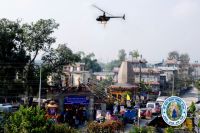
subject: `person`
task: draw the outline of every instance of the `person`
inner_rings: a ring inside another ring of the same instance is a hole
[[[83,109],[83,123],[84,125],[86,120],[87,122],[87,113],[85,109]]]
[[[76,116],[75,118],[75,128],[78,128],[79,122],[78,118]]]

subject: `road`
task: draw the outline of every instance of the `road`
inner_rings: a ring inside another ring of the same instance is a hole
[[[157,116],[153,116],[151,120],[144,119],[140,119],[140,126],[143,127],[144,126],[155,118]],[[126,124],[124,133],[129,133],[131,129],[133,126],[133,124]]]
[[[198,89],[196,88],[192,88],[192,89],[188,91],[188,92],[181,96],[182,99],[186,102],[187,106],[191,106],[189,105],[193,102],[197,102],[198,100]],[[152,120],[140,119],[140,125],[141,127],[146,125],[146,123],[148,123]],[[129,133],[129,132],[131,129],[133,125],[131,124],[127,124],[125,128],[125,133]],[[157,116],[155,116],[151,119],[153,119]]]
[[[197,102],[198,100],[198,89],[194,87],[182,96],[181,97],[186,103],[187,107],[189,107],[190,106],[192,102]]]

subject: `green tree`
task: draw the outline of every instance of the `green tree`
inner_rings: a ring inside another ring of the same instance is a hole
[[[24,39],[26,51],[27,51],[31,58],[30,58],[26,68],[24,77],[26,85],[26,89],[28,93],[29,94],[32,89],[30,89],[35,87],[27,83],[34,81],[35,75],[33,74],[37,72],[32,70],[36,70],[32,68],[35,64],[35,60],[39,53],[40,52],[47,52],[49,51],[52,44],[55,43],[56,39],[51,35],[55,32],[53,31],[58,28],[59,24],[56,23],[55,20],[51,19],[43,20],[45,19],[41,19],[37,21],[37,22],[29,24],[24,24],[23,23],[22,28],[24,32]]]
[[[100,65],[95,57],[95,54],[93,53],[91,53],[87,55],[83,52],[82,51],[77,53],[81,56],[81,62],[84,63],[85,63],[85,70],[94,72],[98,72],[102,71],[102,69]]]
[[[21,106],[20,105],[20,109],[12,115],[9,118],[5,125],[5,133],[39,133],[45,133],[46,131],[46,121],[44,116],[45,114],[45,112],[38,107],[32,108],[34,107],[25,108]]]
[[[21,25],[20,26],[20,21],[11,21],[7,19],[3,18],[5,19],[0,19],[0,94],[1,96],[16,95],[23,92],[23,84],[22,80],[19,80],[15,78],[18,77],[22,77],[23,75],[23,71],[26,65],[26,64],[30,58],[30,56],[27,56],[25,49],[24,36],[24,31]]]
[[[66,65],[70,65],[80,61],[80,56],[77,54],[73,53],[73,51],[64,44],[60,44],[56,49],[51,48],[42,58],[43,64],[42,70],[43,76],[42,78],[46,80],[44,81],[47,81],[47,76],[51,75],[53,73],[57,73],[54,78],[57,80],[57,86],[62,86],[60,85],[61,81],[61,76],[59,76],[63,74],[63,66]]]
[[[111,60],[113,61],[109,62],[105,65],[105,69],[108,71],[112,71],[114,67],[120,67],[121,63],[121,61],[117,60]]]
[[[172,51],[168,53],[168,59],[170,59],[170,60],[174,59],[178,61],[179,59],[179,53],[176,51]]]
[[[55,72],[61,74],[63,70],[63,66],[66,65],[74,64],[75,62],[79,62],[80,60],[80,56],[77,54],[73,53],[73,51],[69,48],[65,45],[67,44],[61,44],[55,49],[50,49],[50,50],[47,54],[42,57],[43,62],[44,66],[49,73],[51,73]]]
[[[118,53],[118,54],[119,61],[122,61],[120,62],[125,61],[126,57],[126,53],[124,49],[120,49]]]
[[[129,55],[133,56],[131,57],[137,59],[138,59],[139,55],[140,57],[138,50],[134,50],[130,52],[129,51]]]
[[[192,71],[190,71],[190,63],[189,65],[190,58],[188,54],[186,52],[185,54],[181,54],[179,58],[180,63],[179,64],[179,74],[178,72],[179,76],[179,80],[182,82],[182,86],[189,86],[187,85],[191,84],[192,80],[191,76],[190,76]]]
[[[189,113],[191,113],[193,117],[194,117],[196,109],[196,107],[193,101],[189,107],[188,112]]]
[[[164,132],[167,133],[175,133],[174,128],[172,127],[167,127],[169,128],[165,128]]]
[[[200,89],[200,80],[196,80],[198,81],[195,81],[195,87],[198,89]]]
[[[129,133],[155,133],[156,132],[155,127],[147,126],[141,127],[135,126],[134,125]]]
[[[180,88],[184,86],[189,86],[192,82],[192,78],[193,80],[192,75],[193,69],[190,65],[189,63],[190,59],[189,55],[186,53],[180,54],[176,51],[171,51],[173,52],[169,52],[168,57],[169,60],[176,59],[174,60],[179,61],[179,64],[177,64],[179,68],[178,73],[175,73],[175,88]]]

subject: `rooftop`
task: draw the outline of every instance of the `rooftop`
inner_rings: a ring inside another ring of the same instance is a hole
[[[170,65],[176,64],[179,62],[175,59],[168,59],[164,62],[169,65],[172,64]]]
[[[160,74],[160,69],[156,68],[141,68],[141,73],[149,73],[156,74]],[[140,68],[133,68],[134,73],[139,73],[140,72]]]

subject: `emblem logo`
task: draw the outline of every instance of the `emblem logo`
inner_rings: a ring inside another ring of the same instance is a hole
[[[183,101],[180,97],[174,96],[170,96],[172,97],[167,98],[164,102],[161,109],[161,112],[163,120],[169,125],[172,126],[178,126],[182,124],[185,120],[187,116],[187,106],[185,102],[186,101]]]

